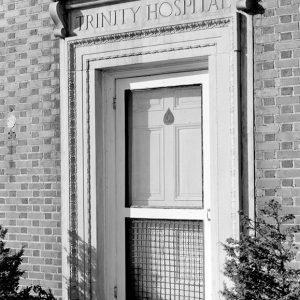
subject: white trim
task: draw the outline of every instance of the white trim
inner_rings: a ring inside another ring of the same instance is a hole
[[[247,154],[247,168],[248,172],[247,176],[248,198],[248,205],[249,217],[254,221],[255,215],[255,165],[254,128],[254,66],[253,55],[254,51],[253,46],[253,15],[247,15],[247,72],[247,135],[247,147],[248,145]]]
[[[135,208],[125,208],[120,210],[120,214],[124,217],[135,218],[155,219],[159,219],[190,220],[202,220],[206,221],[208,214],[208,209],[186,209],[154,208],[139,208],[133,207]]]
[[[205,77],[200,75],[208,73],[205,71],[196,71],[191,73],[189,72],[185,74],[181,73],[173,73],[169,74],[157,75],[154,77],[150,76],[142,78],[136,78],[128,79],[128,82],[124,81],[124,87],[125,85],[131,90],[138,90],[148,88],[170,87],[175,86],[180,86],[196,84],[203,83],[207,85],[208,81]],[[123,89],[123,83],[122,86]]]
[[[115,152],[116,145],[115,144],[116,139],[115,134],[115,112],[113,109],[112,103],[115,93],[115,83],[114,78],[104,73],[103,74],[102,87],[104,104],[103,105],[103,119],[102,123],[103,125],[104,143],[103,147],[104,155],[104,170],[100,172],[103,174],[104,202],[104,237],[103,241],[104,247],[104,262],[105,278],[104,276],[105,284],[105,299],[113,299],[114,295],[114,288],[116,284],[115,279],[116,267],[116,250],[115,229],[116,223],[109,220],[117,220],[115,205],[110,205],[110,203],[115,203],[116,196],[114,187],[116,183]]]
[[[69,243],[70,237],[69,232],[70,224],[69,222],[70,218],[69,214],[70,210],[69,203],[69,184],[68,180],[63,180],[69,178],[69,152],[68,137],[64,134],[68,132],[68,118],[65,117],[69,115],[68,105],[68,101],[63,101],[68,98],[67,94],[68,90],[61,87],[60,92],[61,99],[60,104],[60,117],[61,139],[61,200],[61,206],[62,218],[61,217],[62,234],[62,299],[68,299],[70,266],[68,261],[69,251]],[[60,49],[63,49],[60,53],[60,69],[61,67],[60,86],[62,87],[67,86],[68,78],[68,71],[66,57],[63,53],[67,53],[67,49],[66,44],[64,40],[60,39]]]

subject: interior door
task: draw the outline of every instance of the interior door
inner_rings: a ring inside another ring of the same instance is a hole
[[[209,215],[210,209],[209,186],[209,130],[208,126],[209,112],[208,73],[201,71],[190,73],[181,73],[122,79],[116,80],[116,210],[117,214],[116,227],[116,277],[118,299],[135,300],[153,299],[168,300],[174,299],[195,300],[210,299],[210,284],[211,280],[210,265],[210,238],[211,232]]]

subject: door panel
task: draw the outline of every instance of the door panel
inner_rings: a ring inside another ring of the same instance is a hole
[[[177,93],[175,99],[175,109],[189,108],[198,107],[200,108],[202,104],[202,90],[197,86],[190,86],[188,87],[182,87],[176,91],[178,92]]]
[[[175,128],[175,145],[176,157],[175,161],[176,175],[176,180],[175,184],[176,192],[176,196],[175,201],[197,201],[197,204],[201,206],[202,196],[202,156],[201,129],[200,125],[194,125],[186,126],[182,125]]]
[[[163,134],[163,127],[149,127],[147,128],[134,128],[132,134],[132,146],[131,168],[132,172],[131,177],[132,179],[130,188],[132,192],[131,197],[131,203],[134,205],[141,201],[164,201],[164,169]]]

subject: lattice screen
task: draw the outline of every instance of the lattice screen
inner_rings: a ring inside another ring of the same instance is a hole
[[[126,259],[127,279],[127,300],[199,300],[204,299],[204,233],[202,221],[186,220],[171,220],[127,219],[127,235],[126,239],[127,243]]]

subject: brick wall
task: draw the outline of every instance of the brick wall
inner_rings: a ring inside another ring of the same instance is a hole
[[[50,19],[48,9],[50,0],[0,0],[0,221],[8,230],[9,246],[15,248],[26,247],[24,265],[26,269],[26,279],[21,282],[26,285],[37,284],[51,288],[59,298],[61,294],[61,259],[60,198],[60,159],[59,106],[59,41],[53,38],[53,25]],[[9,139],[8,130],[6,123],[10,113],[16,115],[15,138]]]
[[[280,201],[287,210],[297,215],[296,222],[300,225],[300,97],[300,68],[299,64],[300,50],[300,36],[299,23],[300,19],[299,6],[300,0],[267,0],[262,3],[266,10],[263,16],[256,16],[254,19],[255,33],[254,37],[255,49],[255,132],[256,145],[256,193],[258,201],[266,200],[274,198]],[[300,235],[297,240],[300,241]]]
[[[8,235],[9,245],[17,249],[26,246],[24,265],[27,271],[23,284],[40,284],[45,287],[50,287],[59,298],[61,294],[61,281],[60,176],[59,95],[59,41],[53,37],[53,26],[48,13],[49,0],[0,0],[0,221],[9,231]],[[300,224],[300,70],[299,62],[300,52],[299,8],[300,0],[267,0],[262,3],[266,8],[265,15],[254,17],[255,35],[255,101],[256,195],[259,202],[274,198],[280,200],[287,210],[297,215],[296,223]],[[6,123],[7,117],[11,114],[16,115],[15,138],[10,139]]]

